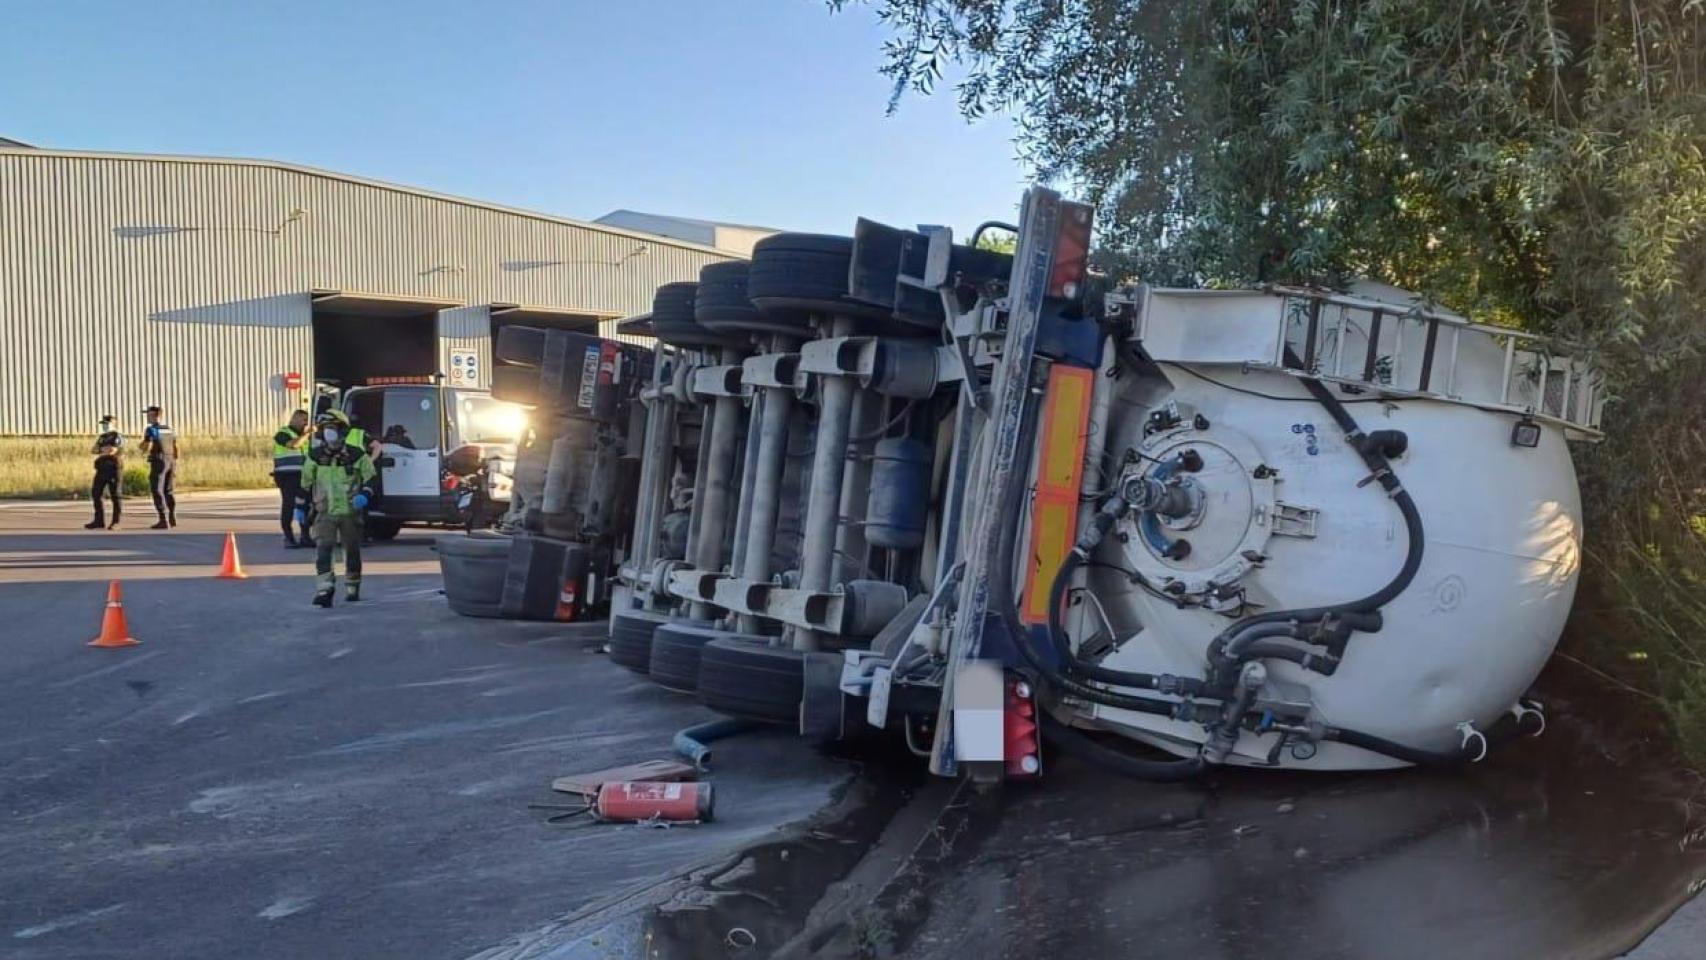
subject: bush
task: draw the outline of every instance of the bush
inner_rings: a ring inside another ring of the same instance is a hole
[[[1706,430],[1697,418],[1706,405],[1706,360],[1696,358],[1652,375],[1643,384],[1629,386],[1616,406],[1608,409],[1606,442],[1580,456],[1587,527],[1588,564],[1584,567],[1584,590],[1564,649],[1659,705],[1674,729],[1680,749],[1695,768],[1706,770],[1706,467]]]

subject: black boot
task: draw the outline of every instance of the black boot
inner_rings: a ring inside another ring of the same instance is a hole
[[[150,529],[159,530],[168,529],[168,523],[163,515],[156,523],[150,526]]]
[[[300,546],[294,535],[287,530],[284,534],[284,541],[286,548],[297,548]]]
[[[360,600],[360,591],[359,584],[347,584],[345,591],[345,600],[348,602],[356,602]]]
[[[103,528],[105,525],[102,519],[97,518],[84,525],[84,529],[94,530]]]
[[[334,592],[331,588],[317,592],[313,600],[314,605],[329,609],[333,606],[334,596]]]

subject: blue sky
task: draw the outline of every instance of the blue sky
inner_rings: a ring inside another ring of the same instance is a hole
[[[982,219],[1010,217],[1026,180],[1005,117],[967,125],[948,96],[905,98],[896,116],[884,116],[890,85],[878,72],[885,33],[865,6],[832,16],[820,0],[293,0],[289,2],[13,0],[0,35],[0,134],[46,147],[256,157],[284,160],[574,217],[591,218],[620,207],[790,228],[848,233],[860,214],[896,224],[946,223],[963,232]]]

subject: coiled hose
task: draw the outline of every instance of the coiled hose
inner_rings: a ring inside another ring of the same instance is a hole
[[[1197,719],[1194,704],[1115,693],[1069,677],[1046,662],[1033,647],[1030,633],[1019,617],[1012,583],[1013,559],[1018,532],[1016,524],[998,539],[987,582],[988,601],[1026,664],[1046,683],[1060,692],[1103,705],[1178,719]],[[1146,780],[1171,781],[1193,777],[1202,771],[1205,764],[1201,757],[1161,761],[1141,760],[1099,745],[1079,735],[1068,733],[1055,737],[1070,752],[1076,749],[1081,757],[1120,774]],[[1025,487],[1025,471],[1013,470],[1006,489],[1002,493],[999,516],[1017,516]],[[1028,408],[1021,422],[1017,450],[1029,449],[1035,432],[1035,411]]]

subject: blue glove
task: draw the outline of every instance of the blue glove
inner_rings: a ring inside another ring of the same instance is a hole
[[[305,510],[299,507],[293,511],[293,520],[299,525],[306,525],[306,515]]]
[[[353,507],[357,510],[364,510],[368,506],[369,500],[368,496],[363,493],[358,493],[353,497],[351,502]]]

